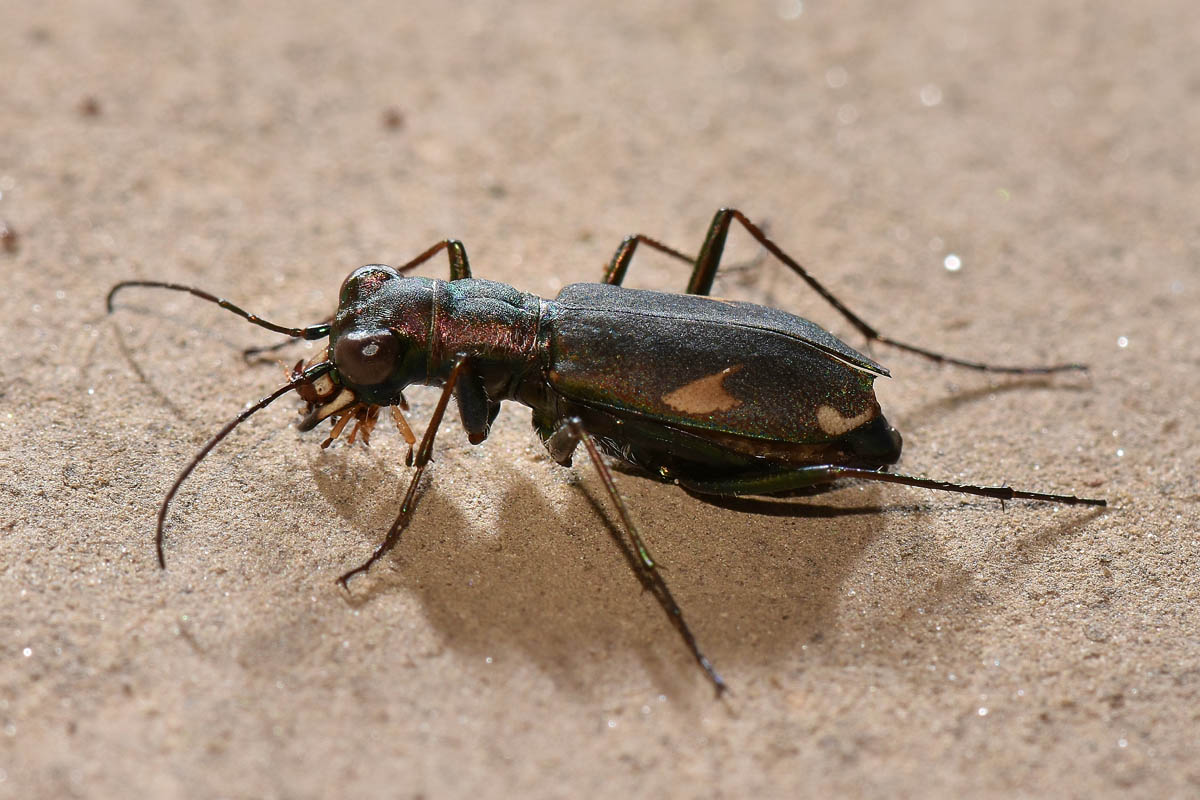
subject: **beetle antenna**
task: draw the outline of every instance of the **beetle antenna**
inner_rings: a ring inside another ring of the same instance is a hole
[[[121,290],[128,287],[139,287],[160,288],[188,293],[215,304],[240,316],[251,323],[275,332],[298,338],[313,340],[324,338],[330,334],[330,323],[326,322],[301,328],[296,328],[277,325],[246,311],[229,301],[197,288],[185,285],[167,282],[136,280],[119,282],[112,287],[106,298],[107,312],[112,314],[114,297]]]
[[[182,484],[211,450],[239,425],[254,413],[264,408],[283,395],[330,372],[333,368],[332,361],[323,361],[305,370],[283,386],[244,410],[228,423],[213,437],[204,446],[179,475],[164,498],[159,511],[156,530],[156,553],[160,568],[165,569],[164,544],[164,527],[169,505]]]

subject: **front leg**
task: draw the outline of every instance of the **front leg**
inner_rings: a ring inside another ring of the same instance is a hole
[[[396,268],[396,272],[403,273],[413,269],[427,261],[443,249],[447,251],[448,258],[450,265],[450,281],[471,277],[469,263],[464,246],[461,241],[454,239],[445,239],[435,244],[405,264]]]
[[[486,391],[483,380],[469,362],[465,363],[454,388],[454,395],[459,408],[460,418],[472,445],[481,444],[488,436],[491,424],[499,411],[500,404],[491,400]]]
[[[373,552],[369,559],[358,567],[347,572],[337,580],[347,590],[349,580],[359,574],[365,573],[377,561],[394,547],[411,521],[419,499],[419,484],[426,467],[432,459],[432,450],[436,434],[441,424],[450,397],[454,392],[455,386],[467,363],[466,356],[460,354],[454,364],[421,442],[415,458],[415,469],[398,515],[383,541]]]

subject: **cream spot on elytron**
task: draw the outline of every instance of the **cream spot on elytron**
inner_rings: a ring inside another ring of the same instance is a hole
[[[839,436],[856,428],[874,416],[874,409],[869,408],[861,413],[852,417],[845,417],[836,409],[828,405],[821,405],[817,411],[817,422],[822,431],[831,436]]]
[[[740,405],[742,401],[732,396],[724,387],[723,383],[728,376],[741,370],[745,364],[737,364],[710,375],[688,383],[666,394],[662,398],[667,405],[680,412],[697,415],[730,410]]]

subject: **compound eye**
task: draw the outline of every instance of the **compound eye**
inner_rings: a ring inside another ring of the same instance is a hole
[[[360,267],[355,270],[344,280],[339,292],[339,302],[345,303],[352,295],[359,297],[370,295],[384,283],[399,276],[395,269],[387,265],[373,264]]]
[[[333,360],[338,370],[349,383],[362,386],[371,386],[384,382],[393,370],[399,346],[396,336],[387,329],[373,332],[348,332],[339,337],[335,347]]]

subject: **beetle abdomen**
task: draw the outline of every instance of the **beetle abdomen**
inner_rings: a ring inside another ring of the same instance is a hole
[[[881,413],[872,388],[873,379],[887,371],[814,324],[791,314],[750,304],[689,295],[673,295],[600,284],[577,284],[566,287],[549,307],[544,323],[549,327],[548,379],[556,392],[571,399],[672,424],[800,444],[832,442],[876,419]]]

